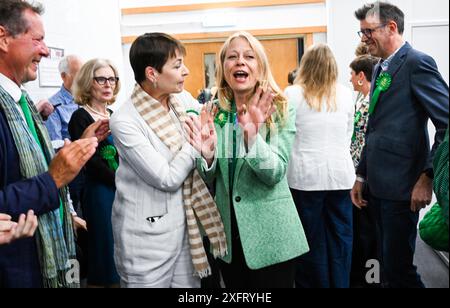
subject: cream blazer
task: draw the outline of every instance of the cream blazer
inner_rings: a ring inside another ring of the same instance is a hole
[[[115,245],[115,254],[116,266],[121,278],[131,283],[136,283],[147,280],[154,276],[153,270],[162,267],[159,263],[174,257],[180,248],[176,237],[182,239],[185,231],[185,214],[182,196],[182,189],[183,183],[195,166],[195,159],[199,154],[187,141],[175,156],[146,123],[139,114],[129,99],[111,116],[110,127],[120,158],[119,167],[116,173],[116,191],[112,214],[112,222]],[[199,109],[199,103],[188,94],[177,95],[180,100],[186,104],[186,109]],[[163,238],[166,243],[160,243]],[[153,264],[148,264],[151,259]]]

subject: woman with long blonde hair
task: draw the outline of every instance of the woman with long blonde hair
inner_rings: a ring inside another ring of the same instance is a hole
[[[231,111],[232,107],[230,103],[233,99],[235,94],[232,88],[227,82],[224,70],[225,70],[223,63],[225,62],[228,50],[230,46],[235,39],[242,38],[246,40],[250,48],[253,52],[254,59],[261,71],[255,77],[256,83],[254,86],[254,91],[247,92],[243,98],[244,103],[241,104],[242,110],[238,110],[239,113],[245,111],[249,108],[247,101],[250,101],[256,90],[260,87],[264,90],[271,89],[271,93],[273,97],[273,104],[275,107],[275,116],[284,121],[289,117],[288,102],[282,91],[276,82],[272,74],[267,56],[261,43],[253,36],[249,33],[243,31],[239,31],[229,37],[222,47],[219,56],[218,62],[221,63],[217,66],[216,75],[216,82],[218,86],[218,91],[217,95],[219,100],[219,105],[222,110]],[[270,125],[273,124],[273,117],[269,115],[266,119],[266,124]]]
[[[198,169],[206,181],[212,183],[215,179],[216,202],[223,220],[227,241],[228,253],[218,261],[226,288],[244,288],[293,287],[295,272],[295,258],[308,251],[308,246],[298,214],[288,188],[286,174],[291,147],[295,134],[295,113],[274,80],[262,45],[250,33],[238,32],[227,39],[221,50],[217,66],[218,106],[219,110],[215,118],[215,125],[207,125],[207,136],[216,136],[211,140],[203,140],[204,148],[198,148],[206,160],[198,160]],[[191,135],[203,128],[199,120],[187,121]]]
[[[288,170],[288,181],[309,242],[311,251],[300,258],[297,269],[296,282],[297,287],[349,287],[349,280],[352,246],[352,205],[349,193],[356,177],[350,152],[350,147],[353,131],[353,100],[351,91],[338,83],[338,70],[336,61],[330,48],[324,44],[313,45],[307,52],[302,59],[295,83],[297,91],[291,98],[297,109],[296,122],[297,131]]]

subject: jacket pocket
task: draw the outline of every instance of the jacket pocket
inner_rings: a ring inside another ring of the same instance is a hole
[[[150,186],[149,186],[144,189],[142,189],[138,192],[139,198],[138,197],[139,202],[138,206],[141,207],[141,219],[148,221],[152,221],[152,218],[156,219],[156,220],[163,216],[167,214],[167,197],[165,192],[161,191]]]
[[[383,137],[382,137],[378,140],[377,144],[377,148],[383,151],[398,155],[399,156],[406,158],[413,158],[414,156],[414,147],[408,144],[403,143],[389,138]]]

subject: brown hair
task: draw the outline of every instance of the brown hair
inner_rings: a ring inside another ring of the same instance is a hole
[[[363,72],[367,80],[367,81],[371,82],[372,80],[372,75],[374,66],[376,65],[379,59],[375,57],[368,55],[362,55],[364,56],[360,56],[353,60],[351,64],[350,63],[350,67],[357,75],[361,72]]]
[[[99,68],[109,67],[113,70],[115,77],[118,77],[118,71],[111,61],[104,59],[94,59],[85,63],[80,70],[77,75],[72,87],[72,92],[76,103],[81,106],[89,104],[89,103],[92,98],[91,91],[93,84],[94,79],[94,74]],[[121,86],[120,84],[120,80],[118,80],[114,88],[113,93],[113,98],[107,104],[110,105],[114,103]]]

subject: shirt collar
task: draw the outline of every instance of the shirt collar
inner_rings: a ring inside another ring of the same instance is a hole
[[[65,104],[72,103],[73,101],[73,97],[71,93],[62,85],[60,91],[63,98]]]
[[[22,91],[20,87],[14,82],[1,73],[0,74],[0,86],[2,86],[5,91],[13,98],[15,102],[19,101],[22,95]]]
[[[403,42],[403,44],[392,54],[385,60],[381,60],[381,66],[383,70],[383,71],[387,71],[389,67],[389,65],[392,60],[400,50],[406,43],[407,42]]]

